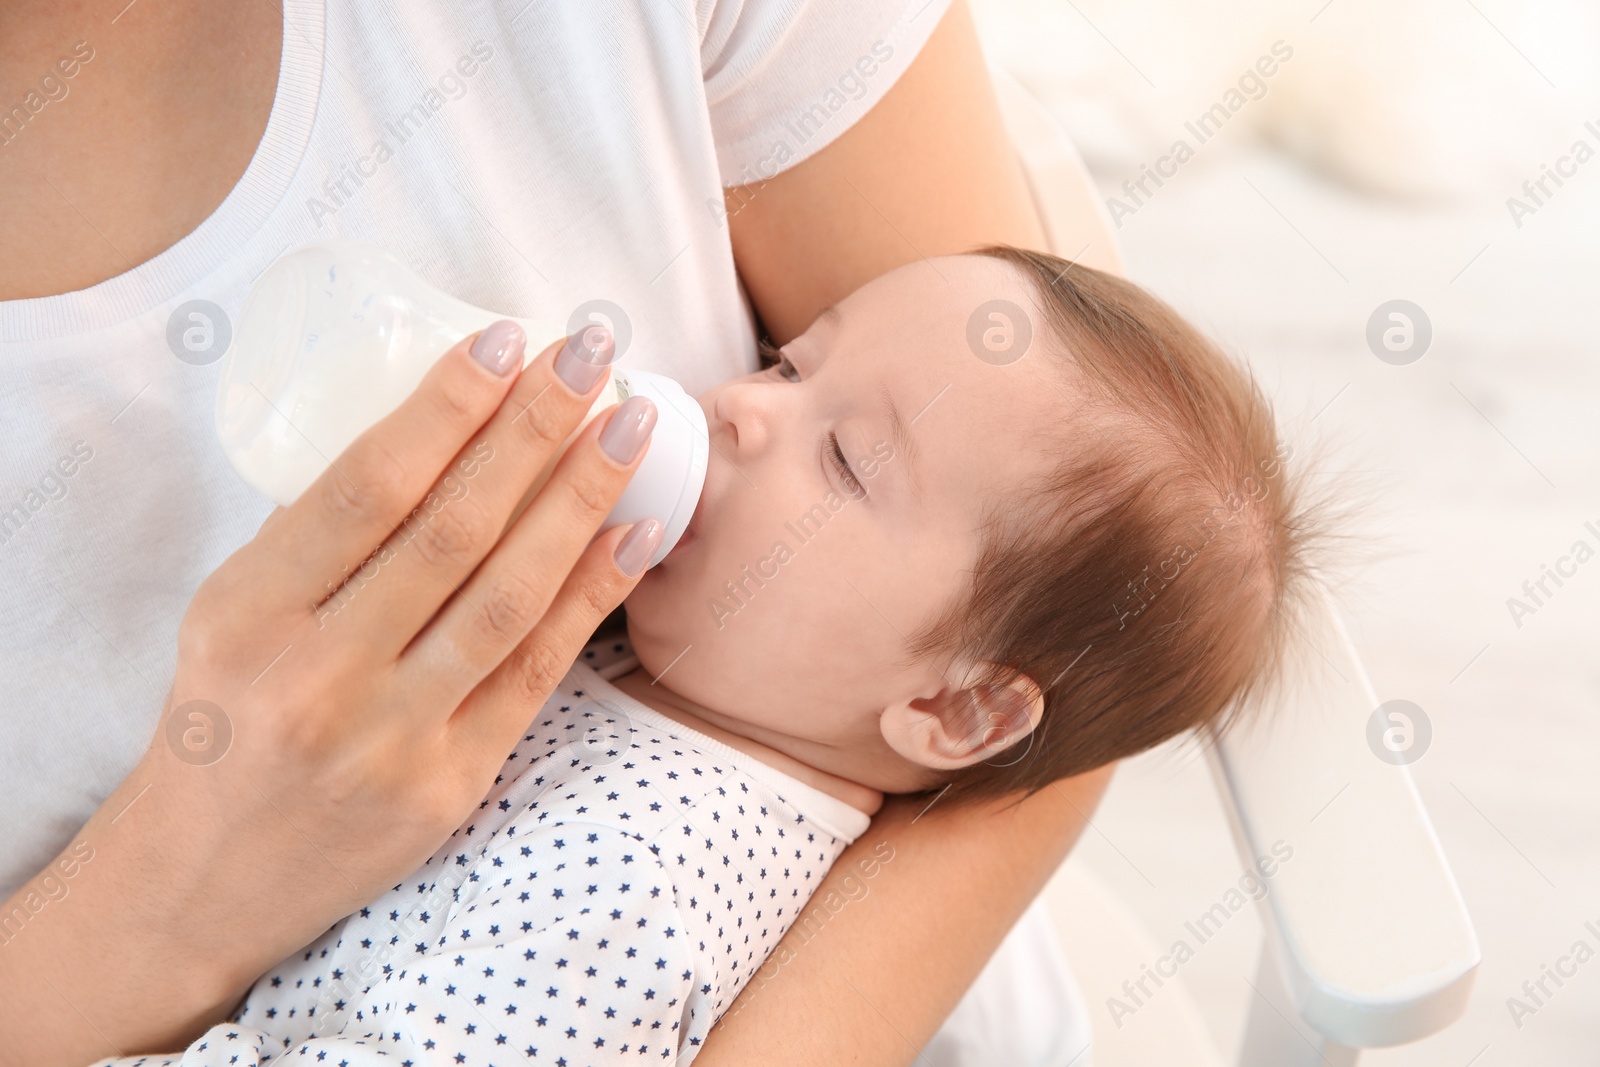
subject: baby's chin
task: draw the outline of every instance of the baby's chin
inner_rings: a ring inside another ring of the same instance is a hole
[[[688,612],[692,610],[692,591],[682,559],[674,560],[675,548],[662,562],[645,573],[624,601],[630,641],[643,660],[645,649],[652,649],[674,632],[686,632],[689,628]]]

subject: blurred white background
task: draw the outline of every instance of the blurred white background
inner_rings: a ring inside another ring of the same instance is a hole
[[[1600,559],[1583,566],[1519,627],[1506,604],[1532,579],[1600,521],[1600,368],[1594,363],[1600,282],[1600,7],[1566,0],[1410,0],[1406,1],[973,0],[986,47],[1049,108],[1078,142],[1104,194],[1134,207],[1117,230],[1130,272],[1255,367],[1292,439],[1333,441],[1330,463],[1358,474],[1372,502],[1360,526],[1372,557],[1339,594],[1379,698],[1414,700],[1432,720],[1432,748],[1411,768],[1475,921],[1485,957],[1465,1017],[1436,1037],[1363,1056],[1374,1067],[1600,1064],[1600,958],[1587,962],[1534,1014],[1515,1020],[1506,1002],[1581,939],[1600,949],[1585,922],[1600,924]],[[1208,767],[1193,745],[1172,745],[1124,765],[1072,861],[1094,871],[1139,918],[1156,944],[1167,945],[1241,873]],[[1237,1053],[1263,928],[1247,911],[1204,948],[1180,975],[1225,1062]],[[1186,129],[1279,41],[1292,50],[1264,87],[1158,189],[1135,204],[1123,187],[1190,133]],[[1380,362],[1366,344],[1367,319],[1382,302],[1413,300],[1433,324],[1426,355],[1406,367]],[[1532,198],[1524,188],[1565,157],[1571,175]],[[1113,1029],[1103,992],[1088,991],[1097,1028]],[[1512,214],[1508,197],[1536,210]],[[1576,141],[1595,153],[1578,164]]]

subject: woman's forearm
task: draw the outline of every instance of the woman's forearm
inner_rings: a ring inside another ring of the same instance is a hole
[[[140,791],[149,783],[136,774],[123,784],[59,856],[4,903],[0,926],[0,1014],[7,1018],[0,1030],[0,1065],[81,1064],[102,1057],[157,1048],[179,1048],[226,1013],[243,990],[203,909],[185,908],[186,889],[213,859],[204,843],[146,831],[155,824],[194,825],[192,814],[171,810],[184,801],[171,790]],[[247,942],[237,929],[232,940],[242,949]]]
[[[804,912],[712,1032],[696,1062],[698,1067],[732,1067],[753,1063],[776,1067],[845,1063],[884,1067],[911,1063],[970,986],[1006,934],[1072,848],[1109,781],[1110,767],[1056,784],[1015,806],[1009,801],[957,807],[919,797],[892,797],[865,833],[838,860]]]
[[[962,253],[996,242],[1043,249],[1046,237],[1020,164],[1008,138],[970,14],[962,0],[955,0],[912,64],[871,111],[821,151],[766,181],[728,191],[730,231],[737,267],[767,332],[781,344],[804,331],[823,309],[879,275],[922,258]],[[1083,224],[1102,245],[1114,244],[1091,203],[1084,206]]]

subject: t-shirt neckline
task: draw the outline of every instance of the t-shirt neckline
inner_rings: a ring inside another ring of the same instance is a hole
[[[746,773],[762,782],[803,812],[807,819],[833,836],[850,843],[864,833],[870,824],[871,817],[848,803],[724,743],[663,715],[621,690],[586,664],[574,663],[573,670],[581,673],[585,689],[604,691],[605,696],[622,705],[630,718],[684,739],[707,753],[730,762]]]
[[[218,207],[191,232],[151,260],[88,288],[57,295],[0,302],[0,343],[38,341],[84,334],[139,317],[192,288],[254,237],[282,200],[305,155],[316,114],[325,62],[325,0],[283,0],[283,40],[278,82],[266,129],[243,175]]]

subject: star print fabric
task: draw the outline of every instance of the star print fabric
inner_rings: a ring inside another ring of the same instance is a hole
[[[416,873],[259,978],[231,1021],[213,1027],[181,1054],[105,1060],[96,1067],[235,1067],[273,1063],[342,1067],[549,1064],[555,1067],[692,1061],[704,1037],[795,919],[838,854],[867,827],[866,814],[640,704],[579,662],[541,710],[480,807]]]

